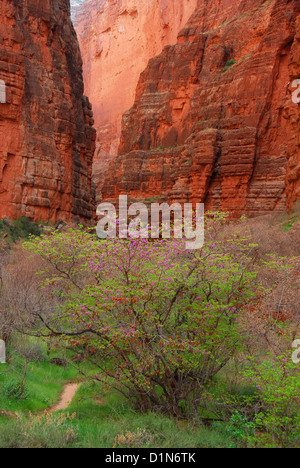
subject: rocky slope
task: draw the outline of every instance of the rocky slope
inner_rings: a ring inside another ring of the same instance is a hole
[[[176,43],[177,35],[180,30],[185,24],[195,9],[198,0],[86,0],[81,8],[77,9],[75,24],[80,44],[84,65],[84,79],[86,91],[93,105],[95,122],[97,133],[97,148],[94,168],[97,187],[101,187],[106,166],[111,157],[117,155],[120,138],[122,114],[132,106],[134,102],[135,92],[140,74],[146,66],[149,59],[160,53],[165,45]],[[74,7],[78,1],[74,0]]]
[[[127,193],[134,200],[161,200],[187,202],[205,202],[207,208],[234,210],[236,215],[242,212],[254,215],[291,208],[300,195],[300,106],[292,100],[294,80],[300,78],[300,0],[208,0],[200,2],[186,28],[181,31],[176,45],[165,48],[161,54],[150,61],[139,82],[134,107],[124,115],[119,156],[111,163],[103,190],[104,198],[114,200],[122,193]]]
[[[0,79],[6,84],[6,103],[0,103],[0,218],[7,217],[27,216],[36,221],[41,220],[55,222],[59,220],[71,221],[75,219],[88,220],[93,216],[93,194],[91,178],[92,165],[95,143],[91,105],[83,95],[82,62],[75,32],[70,19],[70,0],[0,0]]]

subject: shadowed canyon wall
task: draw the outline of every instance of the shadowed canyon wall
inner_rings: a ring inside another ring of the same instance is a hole
[[[165,45],[176,43],[177,35],[194,11],[198,0],[86,0],[81,7],[77,8],[75,24],[83,57],[85,89],[93,105],[95,124],[97,131],[97,147],[94,166],[95,181],[99,192],[101,188],[106,168],[112,156],[117,155],[120,139],[122,116],[134,103],[135,92],[140,74],[145,68],[149,59],[160,53]]]
[[[34,220],[55,221],[89,220],[94,215],[94,198],[91,177],[96,135],[92,126],[93,122],[91,106],[87,98],[83,96],[82,62],[76,35],[70,19],[70,0],[0,0],[0,79],[6,84],[6,103],[0,103],[0,218],[8,217],[27,216]]]
[[[133,107],[124,114],[119,156],[111,163],[103,189],[104,200],[116,200],[119,194],[128,194],[131,200],[195,202],[205,202],[207,208],[232,210],[237,214],[259,215],[271,211],[283,211],[291,208],[300,197],[300,107],[292,98],[294,80],[300,78],[300,0],[208,0],[200,2],[191,19],[180,33],[176,45],[166,47],[161,54],[152,59],[140,78]]]

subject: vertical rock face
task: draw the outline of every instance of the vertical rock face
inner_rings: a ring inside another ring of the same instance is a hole
[[[300,105],[292,101],[294,79],[300,79],[300,0],[208,0],[200,3],[185,29],[181,31],[176,45],[165,48],[161,54],[150,61],[139,82],[134,107],[124,115],[119,156],[111,163],[103,190],[104,198],[115,200],[120,193],[126,193],[133,199],[190,202],[205,202],[207,208],[232,210],[237,214],[242,212],[254,215],[291,208],[300,195],[299,181],[300,161]]]
[[[55,221],[61,220],[70,221],[75,219],[88,220],[93,216],[93,194],[91,178],[92,164],[96,137],[93,125],[91,105],[83,95],[82,64],[77,38],[70,19],[70,0],[0,0],[0,79],[5,83],[6,103],[0,103],[0,217],[28,216],[34,220]]]
[[[294,40],[291,46],[288,67],[290,80],[289,87],[293,86],[293,90],[295,93],[295,97],[298,104],[295,103],[291,104],[290,100],[287,101],[284,108],[284,116],[286,125],[287,141],[287,153],[288,163],[287,168],[286,187],[288,208],[291,209],[296,201],[300,199],[300,13],[296,20],[296,31]]]
[[[97,130],[97,147],[94,168],[95,178],[98,188],[101,187],[106,167],[112,156],[117,155],[120,138],[122,114],[132,106],[134,102],[135,92],[140,74],[146,66],[149,59],[160,53],[165,45],[176,43],[177,34],[195,10],[198,0],[86,0],[81,8],[77,9],[75,25],[77,31],[84,63],[84,75],[85,89],[93,104],[95,123]]]

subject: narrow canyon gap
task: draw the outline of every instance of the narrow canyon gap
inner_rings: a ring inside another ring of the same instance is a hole
[[[141,73],[146,67],[149,59],[161,52],[164,46],[176,43],[178,33],[184,26],[196,8],[198,0],[73,0],[74,10],[74,22],[77,32],[83,59],[85,90],[93,105],[95,124],[97,131],[97,142],[94,163],[94,178],[97,188],[97,192],[99,199],[107,167],[112,157],[117,155],[120,141],[122,114],[130,108],[134,102],[137,84]]]

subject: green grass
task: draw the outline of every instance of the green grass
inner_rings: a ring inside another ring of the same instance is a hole
[[[172,418],[159,414],[151,413],[143,414],[135,412],[118,394],[110,393],[98,402],[94,399],[88,384],[83,384],[77,394],[73,402],[67,410],[51,415],[52,424],[48,425],[43,422],[39,425],[35,423],[36,420],[40,421],[40,416],[35,417],[23,417],[18,421],[4,417],[0,417],[0,448],[55,448],[56,446],[64,448],[217,448],[235,448],[235,442],[228,434],[225,426],[220,423],[216,423],[210,428],[196,426],[191,423],[179,422]],[[71,415],[71,419],[58,426],[55,422],[67,414]],[[94,386],[94,398],[102,397],[99,387]],[[44,417],[45,422],[50,419],[50,415]],[[71,440],[66,442],[71,434]]]
[[[82,383],[73,401],[68,410],[59,412],[57,416],[68,413],[77,415],[73,419],[66,421],[56,430],[57,425],[54,421],[49,426],[43,422],[39,425],[34,418],[39,418],[42,413],[57,403],[65,383],[73,381],[79,381],[77,371],[72,367],[65,368],[49,363],[45,348],[42,349],[42,362],[29,362],[24,397],[20,399],[14,396],[7,396],[7,388],[14,390],[15,383],[19,384],[24,373],[24,360],[16,351],[8,347],[9,364],[0,366],[0,410],[9,411],[17,414],[21,418],[17,421],[6,416],[0,416],[0,448],[7,447],[17,447],[50,448],[61,443],[62,447],[95,448],[129,447],[138,448],[210,448],[235,447],[234,441],[226,431],[225,425],[217,422],[209,428],[186,422],[179,422],[173,418],[159,414],[150,413],[144,414],[136,412],[122,396],[112,391],[103,395],[100,385],[93,383]],[[87,366],[86,372],[91,371]]]
[[[24,397],[20,399],[12,397],[7,394],[7,387],[14,386],[15,384],[19,385],[24,374],[24,359],[14,352],[10,357],[10,363],[6,365],[0,365],[0,410],[16,412],[36,412],[43,411],[55,404],[59,399],[62,392],[64,383],[77,379],[77,371],[72,368],[65,368],[54,365],[46,361],[42,362],[29,362],[27,376],[25,383],[25,388]]]
[[[98,386],[92,387],[84,383],[80,388],[72,404],[68,409],[70,413],[77,413],[73,423],[79,431],[78,440],[73,444],[74,447],[95,448],[130,447],[141,448],[226,448],[235,446],[234,440],[227,434],[225,425],[221,423],[216,423],[210,428],[196,426],[187,422],[180,423],[174,419],[160,414],[151,413],[143,414],[134,411],[122,397],[112,392],[103,397]],[[102,404],[96,401],[101,400]]]
[[[225,426],[220,423],[216,423],[210,428],[196,426],[187,422],[180,423],[174,419],[163,415],[154,413],[142,414],[134,411],[123,397],[113,392],[103,395],[98,384],[83,383],[68,410],[59,413],[77,414],[70,424],[77,435],[75,440],[69,443],[67,447],[82,448],[110,448],[114,447],[155,448],[226,448],[235,446],[234,440],[227,434]],[[0,448],[9,442],[14,445],[20,436],[20,425],[25,427],[29,412],[39,413],[50,407],[57,402],[62,389],[62,385],[76,377],[74,370],[65,369],[46,363],[32,363],[28,374],[27,387],[27,397],[22,400],[14,399],[10,400],[1,393],[5,375],[2,370],[0,380],[0,409],[18,413],[21,417],[21,421],[10,420],[6,417],[0,417]],[[47,435],[40,441],[33,437],[34,445],[53,446],[53,434],[50,439],[51,432],[46,431]],[[7,431],[11,431],[11,436],[7,435]]]

